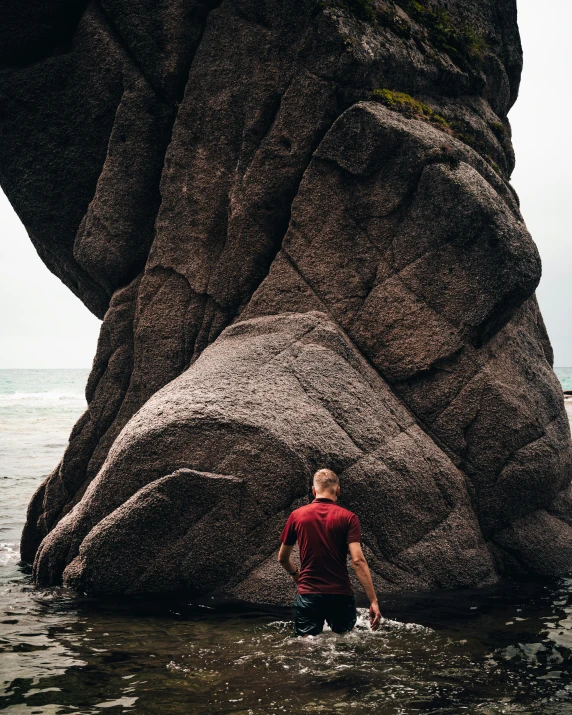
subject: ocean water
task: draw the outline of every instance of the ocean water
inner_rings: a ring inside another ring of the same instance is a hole
[[[59,461],[65,449],[72,426],[86,408],[84,391],[89,370],[0,370],[0,538],[4,544],[16,545],[19,541],[28,502],[43,477],[51,472]]]
[[[556,367],[555,371],[559,379],[564,390],[572,390],[572,367]]]
[[[290,610],[255,607],[207,598],[192,602],[185,598],[123,599],[94,599],[62,589],[36,589],[31,582],[28,566],[19,563],[18,544],[28,501],[43,478],[55,467],[65,448],[70,430],[85,408],[86,370],[0,370],[0,682],[0,711],[46,715],[59,713],[212,714],[264,715],[268,713],[372,713],[403,715],[411,713],[456,714],[538,713],[572,715],[572,580],[511,583],[482,591],[382,596],[384,619],[380,632],[370,633],[362,610],[356,630],[345,637],[326,632],[317,638],[293,639]],[[564,389],[572,389],[572,368],[556,369]],[[572,399],[566,407],[572,414]]]

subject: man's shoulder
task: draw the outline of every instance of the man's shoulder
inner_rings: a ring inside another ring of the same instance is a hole
[[[348,509],[336,503],[329,503],[329,507],[336,516],[341,516],[349,519],[354,518],[358,518],[356,514]],[[308,515],[314,512],[319,504],[319,502],[313,501],[294,510],[291,514],[291,516],[301,516]]]
[[[354,518],[358,518],[356,514],[348,509],[338,504],[335,504],[336,509],[337,509],[339,514],[342,516],[346,517],[348,519]]]
[[[311,503],[299,507],[292,511],[290,516],[292,517],[301,516],[309,511],[313,510],[312,509],[313,504]]]

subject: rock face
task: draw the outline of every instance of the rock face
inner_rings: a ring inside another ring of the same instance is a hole
[[[43,260],[104,322],[87,390],[88,410],[73,430],[65,457],[32,498],[21,548],[41,584],[65,583],[98,593],[185,589],[198,593],[225,591],[250,601],[285,602],[291,586],[273,562],[281,526],[290,510],[306,501],[313,470],[328,465],[341,476],[344,504],[360,514],[365,545],[379,588],[447,588],[491,583],[506,573],[562,574],[572,570],[571,435],[550,347],[534,294],[540,275],[539,256],[525,227],[509,179],[514,164],[507,113],[516,98],[522,61],[513,0],[416,2],[247,0],[86,3],[52,0],[31,11],[10,0],[3,7],[0,89],[2,128],[0,180]]]

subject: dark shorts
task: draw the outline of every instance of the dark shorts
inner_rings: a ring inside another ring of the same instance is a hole
[[[335,633],[343,633],[351,630],[354,626],[357,618],[354,596],[331,594],[298,594],[294,602],[295,616],[295,632],[296,636],[315,635],[321,634],[325,620]]]

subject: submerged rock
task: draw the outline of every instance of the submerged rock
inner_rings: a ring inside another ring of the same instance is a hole
[[[487,584],[509,573],[561,574],[572,570],[571,443],[561,389],[552,369],[552,351],[534,296],[541,265],[509,182],[513,159],[507,113],[516,98],[522,60],[513,0],[445,3],[233,1],[144,3],[135,8],[121,0],[74,4],[53,0],[28,19],[18,3],[6,2],[0,91],[3,103],[0,180],[43,260],[104,322],[87,390],[88,410],[73,430],[65,457],[32,498],[21,547],[40,584],[67,583],[87,591],[130,593],[184,588],[196,593],[225,591],[250,600],[280,602],[290,599],[290,585],[273,562],[281,526],[290,510],[307,499],[313,470],[326,465],[340,472],[344,504],[358,513],[364,527],[364,542],[379,588],[446,588]]]

